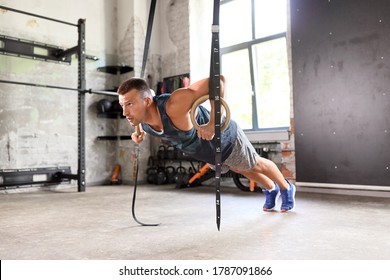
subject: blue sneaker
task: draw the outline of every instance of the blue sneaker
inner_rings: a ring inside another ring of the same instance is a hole
[[[282,199],[281,212],[285,212],[289,211],[293,209],[295,205],[295,195],[296,189],[295,185],[290,182],[287,180],[286,180],[290,186],[290,190],[282,189],[280,191]]]
[[[270,211],[274,209],[276,204],[276,201],[280,194],[280,190],[279,186],[275,183],[275,189],[271,191],[264,189],[262,191],[264,194],[266,198],[266,200],[263,206],[263,211]]]

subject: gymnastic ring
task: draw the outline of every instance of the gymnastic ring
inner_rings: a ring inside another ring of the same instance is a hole
[[[195,114],[197,107],[208,99],[209,99],[209,96],[208,95],[204,95],[204,96],[199,97],[193,104],[191,108],[190,115],[191,121],[195,129],[199,130],[199,125],[196,120],[195,118]],[[220,98],[222,106],[225,108],[226,113],[226,117],[224,122],[222,126],[221,127],[221,131],[222,131],[227,127],[230,122],[230,110],[227,104],[223,98]]]

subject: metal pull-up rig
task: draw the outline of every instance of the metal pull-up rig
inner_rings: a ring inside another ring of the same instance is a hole
[[[78,192],[84,192],[86,187],[85,145],[85,94],[90,93],[108,95],[116,95],[116,93],[107,91],[99,91],[90,89],[86,89],[85,68],[85,63],[86,59],[98,60],[97,56],[87,55],[85,52],[85,19],[79,19],[76,24],[28,12],[7,7],[0,5],[0,9],[31,16],[71,26],[77,27],[78,33],[78,41],[76,46],[66,49],[51,45],[23,39],[16,38],[0,34],[0,54],[43,61],[54,62],[66,64],[70,64],[72,55],[76,54],[78,58],[78,87],[74,88],[17,81],[0,80],[0,83],[5,83],[19,85],[74,91],[78,92],[78,169],[76,174],[72,174],[69,167],[47,168],[30,168],[6,170],[0,170],[0,187],[22,185],[60,183],[64,181],[77,180]]]

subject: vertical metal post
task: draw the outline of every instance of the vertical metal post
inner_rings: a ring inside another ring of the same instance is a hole
[[[78,192],[84,192],[86,184],[85,179],[85,94],[86,90],[85,69],[85,19],[79,19],[78,24],[78,48],[77,52],[78,56],[78,113],[78,171],[77,175],[78,179]]]

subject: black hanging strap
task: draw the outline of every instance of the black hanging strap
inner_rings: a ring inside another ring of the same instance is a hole
[[[146,38],[145,37],[145,42],[143,58],[141,72],[141,77],[143,78],[145,71],[148,54],[149,47],[152,29],[155,9],[156,5],[156,0],[152,0],[151,3],[148,22]],[[152,224],[144,223],[138,220],[135,214],[135,208],[136,194],[138,177],[139,161],[139,147],[137,144],[136,151],[137,149],[136,162],[135,181],[133,194],[132,207],[132,214],[135,221],[139,224],[143,226],[157,226],[160,224]],[[137,132],[138,131],[138,127],[136,127]]]
[[[155,10],[156,4],[156,0],[152,0],[151,3],[149,14],[148,22],[147,31],[145,42],[143,57],[141,72],[141,77],[144,78],[144,76],[146,65],[148,54],[150,42],[151,35],[154,17]]]
[[[220,62],[219,39],[219,16],[220,0],[214,0],[213,20],[212,31],[212,37],[211,56],[210,67],[209,90],[210,99],[214,101],[214,109],[215,131],[214,141],[215,147],[215,160],[216,202],[216,220],[218,231],[220,230],[221,212],[220,184],[222,155],[221,152],[221,111],[220,88]]]

